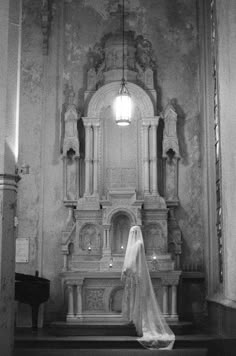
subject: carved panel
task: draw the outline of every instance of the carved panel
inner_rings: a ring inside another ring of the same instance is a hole
[[[134,168],[108,168],[107,171],[108,187],[111,189],[130,187],[136,188],[136,169]]]
[[[80,242],[80,247],[83,251],[84,250],[88,251],[89,245],[91,249],[93,251],[99,251],[101,248],[101,239],[100,232],[99,232],[94,224],[87,224],[81,229],[79,238]]]
[[[104,289],[102,288],[96,288],[92,289],[92,288],[90,289],[86,289],[85,292],[85,310],[94,311],[104,311],[105,309],[103,298],[104,294]]]
[[[155,250],[155,253],[165,253],[166,245],[166,243],[163,235],[161,226],[158,224],[153,224],[155,223],[151,224],[145,225],[144,230],[144,239],[145,249],[147,254],[152,254]]]

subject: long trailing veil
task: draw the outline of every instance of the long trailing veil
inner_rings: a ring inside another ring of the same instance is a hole
[[[142,234],[141,230],[139,226],[133,226],[130,230],[124,262],[122,270],[122,274],[121,278],[125,285],[122,306],[123,315],[130,321],[134,323],[138,336],[139,336],[138,341],[145,347],[151,349],[172,349],[175,339],[174,334],[169,327],[160,309],[155,296],[152,284],[146,259]]]

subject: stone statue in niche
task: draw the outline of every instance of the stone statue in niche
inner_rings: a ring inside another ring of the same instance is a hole
[[[79,118],[77,112],[76,107],[73,102],[74,102],[75,93],[72,86],[69,86],[66,93],[67,95],[68,104],[66,106],[66,110],[64,118],[64,133],[63,150],[63,154],[65,157],[70,149],[74,150],[76,156],[79,156],[79,142],[77,126],[77,122]]]
[[[77,126],[79,117],[74,101],[75,94],[72,85],[67,86],[65,91],[66,101],[66,110],[64,116],[64,128],[63,151],[63,171],[64,181],[63,181],[64,199],[66,201],[76,201],[79,197],[79,165],[80,149],[80,145]]]
[[[177,135],[177,114],[173,106],[170,102],[165,109],[163,113],[164,124],[163,141],[163,155],[166,156],[168,151],[172,149],[176,157],[179,157],[179,147]]]
[[[90,253],[96,252],[97,253],[100,251],[101,247],[101,241],[100,232],[99,232],[94,224],[87,224],[81,229],[80,234],[80,247],[81,249]]]
[[[179,147],[177,133],[177,114],[171,102],[169,102],[163,113],[164,124],[163,139],[163,156],[165,159],[165,196],[167,201],[178,202],[178,161],[180,157],[179,154]]]

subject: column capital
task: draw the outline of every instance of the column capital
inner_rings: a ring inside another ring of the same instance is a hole
[[[104,230],[109,230],[111,226],[110,224],[105,224],[107,225],[103,225]]]
[[[151,126],[155,126],[157,127],[159,122],[160,116],[156,116],[154,117],[142,118],[142,126],[147,127]]]
[[[85,126],[89,126],[89,127],[91,126],[96,127],[100,127],[100,121],[102,121],[98,118],[84,117],[82,117],[82,118],[84,125]]]

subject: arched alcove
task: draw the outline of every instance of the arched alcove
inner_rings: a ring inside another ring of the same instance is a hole
[[[118,94],[120,87],[120,82],[113,82],[104,85],[96,91],[90,100],[88,104],[87,111],[87,117],[92,118],[99,118],[101,112],[104,107],[112,106],[116,97]],[[134,83],[128,82],[127,87],[131,96],[134,106],[138,107],[143,118],[151,118],[155,116],[153,104],[148,94],[141,87]]]
[[[118,213],[117,213],[113,216],[112,223],[112,229],[110,237],[111,237],[111,247],[112,255],[116,254],[119,255],[124,255],[126,249],[128,238],[129,232],[131,225],[130,217],[125,213],[122,211]]]

